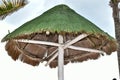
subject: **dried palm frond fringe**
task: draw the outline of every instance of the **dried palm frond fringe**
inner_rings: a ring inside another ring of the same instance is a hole
[[[54,55],[49,56],[51,53],[57,49],[57,47],[51,46],[42,45],[38,44],[30,44],[22,42],[19,42],[13,39],[11,40],[9,40],[6,45],[6,49],[9,55],[15,60],[19,59],[24,62],[30,64],[34,66],[39,65],[39,63],[45,61],[49,61],[49,59]],[[105,53],[109,55],[113,52],[116,51],[117,47],[115,46],[117,45],[116,42],[113,41],[108,39],[104,36],[100,35],[99,36],[89,35],[89,36],[81,40],[76,43],[73,44],[73,46],[82,47],[88,48],[101,50],[107,52]],[[69,48],[65,49],[64,58],[64,63],[65,65],[69,63],[70,62],[74,63],[75,62],[81,62],[91,59],[97,59],[101,56],[99,55],[101,54],[89,52],[83,51],[79,51],[71,49],[67,49]],[[28,38],[32,40],[36,40],[45,41],[54,42],[58,43],[58,34],[54,34],[48,35],[40,33],[36,34],[31,35],[31,38],[27,36],[23,38],[29,39]],[[69,40],[71,40],[77,36],[78,35],[76,35],[67,34],[63,36],[64,38],[64,43],[68,41]],[[58,61],[56,57],[49,65],[52,69],[53,68],[57,67],[58,63]],[[46,53],[46,56],[47,54],[46,58],[44,58]]]
[[[24,6],[29,2],[26,0],[2,0],[2,3],[0,5],[0,19],[4,19],[7,15],[11,14]]]

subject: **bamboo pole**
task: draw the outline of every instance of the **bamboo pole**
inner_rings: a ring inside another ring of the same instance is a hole
[[[58,80],[64,80],[64,50],[62,45],[63,43],[63,36],[61,35],[59,35],[58,40],[59,44],[61,44],[58,48]]]
[[[84,48],[84,47],[76,47],[76,46],[71,46],[72,44],[69,44],[69,45],[68,44],[63,44],[63,47],[65,50],[66,48],[74,49],[74,50],[82,50],[82,51],[95,52],[95,53],[105,53],[104,51],[101,51],[102,50],[90,49],[90,48]],[[24,43],[32,43],[32,44],[43,44],[44,45],[56,46],[56,47],[59,47],[60,45],[59,43],[54,43],[55,42],[35,41],[35,40],[17,40],[18,42],[24,42]],[[48,57],[54,54],[55,52],[58,52],[56,51],[57,49],[54,52],[52,52],[52,54],[51,54]],[[67,45],[67,46],[66,46]]]

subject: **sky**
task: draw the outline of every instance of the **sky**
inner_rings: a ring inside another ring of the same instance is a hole
[[[110,6],[109,5],[109,0],[88,0],[90,1],[86,0],[29,0],[29,4],[27,5],[23,8],[10,15],[7,17],[2,21],[0,21],[0,41],[7,33],[8,35],[8,29],[11,32],[18,27],[28,21],[40,15],[49,9],[59,4],[65,4],[67,5],[81,15],[88,19],[95,24],[100,28],[111,35],[111,36],[115,37],[114,26],[114,22],[112,16],[112,10]],[[86,61],[82,63],[69,63],[69,64],[64,66],[64,67],[65,75],[64,73],[65,80],[72,80],[76,79],[87,80],[112,80],[113,78],[117,78],[115,79],[119,80],[118,72],[117,55],[115,51],[112,55],[108,56],[103,56],[101,57],[97,60],[92,60]],[[57,68],[53,69],[44,66],[45,64],[45,62],[36,67],[20,62],[22,61],[16,60],[18,61],[13,61],[9,55],[8,57],[8,55],[4,48],[6,43],[0,43],[0,80],[57,80],[58,78],[57,72]]]

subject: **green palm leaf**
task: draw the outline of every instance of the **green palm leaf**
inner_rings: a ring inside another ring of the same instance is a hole
[[[0,19],[3,19],[8,15],[12,13],[21,8],[27,4],[27,0],[2,0],[2,3],[0,5]]]

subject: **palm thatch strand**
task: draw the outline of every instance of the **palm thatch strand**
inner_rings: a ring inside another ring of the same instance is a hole
[[[57,51],[57,48],[59,47],[46,45],[40,44],[36,44],[21,42],[17,41],[20,39],[35,40],[40,41],[44,41],[58,43],[58,36],[61,35],[63,36],[63,43],[66,43],[72,40],[78,36],[78,35],[85,34],[89,35],[84,38],[73,44],[73,46],[101,50],[105,52],[109,55],[117,49],[117,44],[116,40],[106,33],[99,28],[94,24],[90,22],[90,21],[78,14],[73,10],[68,7],[69,6],[63,5],[58,5],[42,14],[42,15],[24,24],[11,33],[10,33],[3,38],[1,42],[8,41],[6,45],[6,50],[11,57],[15,60],[19,59],[23,62],[30,64],[34,66],[39,65],[39,63],[45,61],[49,61]],[[98,59],[100,56],[100,54],[94,52],[82,51],[75,50],[68,48],[67,48],[63,51],[65,51],[64,56],[64,63],[65,65],[69,63],[70,62],[74,63],[75,62],[82,62],[91,59]],[[48,65],[52,68],[54,68],[58,66],[58,57],[57,57]]]
[[[21,8],[27,4],[27,0],[2,0],[2,3],[0,5],[0,19],[3,19],[8,15],[16,11]]]

